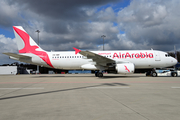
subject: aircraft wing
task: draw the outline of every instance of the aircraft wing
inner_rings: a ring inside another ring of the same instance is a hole
[[[80,54],[87,57],[87,59],[92,59],[95,63],[96,61],[96,64],[104,66],[108,66],[106,65],[116,63],[115,61],[111,59],[97,54],[89,51],[82,51],[78,53],[80,53]]]
[[[105,57],[95,53],[88,51],[82,51],[76,48],[72,48],[75,49],[75,54],[79,53],[80,54],[86,57],[88,58],[86,59],[91,59],[95,62],[96,62],[97,65],[105,66],[109,66],[114,64],[117,62],[115,60]]]
[[[11,57],[18,58],[18,59],[21,58],[31,58],[31,57],[24,55],[22,55],[14,53],[2,53]]]
[[[74,51],[75,49],[75,54],[79,53],[80,54],[86,57],[88,58],[86,59],[91,59],[95,62],[96,62],[97,65],[105,66],[105,67],[114,65],[114,64],[129,63],[129,61],[119,60],[117,61],[110,58],[105,57],[101,55],[88,51],[82,51],[78,49],[73,47]]]

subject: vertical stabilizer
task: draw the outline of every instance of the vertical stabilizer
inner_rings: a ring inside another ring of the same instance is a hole
[[[19,53],[31,53],[38,56],[39,57],[50,66],[54,68],[53,65],[52,65],[47,52],[40,48],[36,43],[28,34],[22,27],[23,26],[13,26],[14,31],[16,39],[16,40],[18,47]]]
[[[41,49],[36,43],[28,34],[22,27],[23,26],[13,26],[14,31],[15,35],[18,48],[20,54],[21,53],[33,53],[33,51],[45,51]]]

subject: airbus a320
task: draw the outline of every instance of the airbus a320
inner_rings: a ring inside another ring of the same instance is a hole
[[[76,51],[66,51],[48,52],[39,47],[36,43],[21,26],[13,26],[14,31],[17,44],[19,52],[19,54],[13,53],[3,53],[7,55],[12,59],[32,64],[39,65],[52,68],[61,69],[73,70],[78,69],[92,70],[96,70],[99,71],[95,73],[95,76],[99,77],[103,77],[103,71],[107,70],[111,70],[115,71],[120,74],[130,74],[134,73],[135,69],[152,68],[162,68],[172,66],[176,64],[177,60],[174,58],[168,55],[168,53],[162,51],[152,50],[127,50],[99,51],[86,51],[75,48],[72,48]]]

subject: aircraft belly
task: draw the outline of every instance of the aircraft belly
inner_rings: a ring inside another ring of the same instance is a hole
[[[61,59],[57,60],[51,60],[54,62],[52,62],[54,67],[60,69],[80,69],[80,66],[86,63],[85,61],[79,60],[65,59]]]

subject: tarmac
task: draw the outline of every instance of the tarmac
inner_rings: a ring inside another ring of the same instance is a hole
[[[45,74],[40,75],[0,75],[0,120],[180,120],[180,77],[146,77],[145,74],[122,75],[118,74],[105,74],[103,78],[98,78],[93,75],[95,74],[55,74],[51,75]]]

